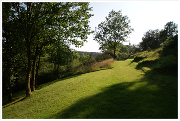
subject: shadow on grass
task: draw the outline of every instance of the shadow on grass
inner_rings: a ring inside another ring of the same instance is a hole
[[[178,67],[173,67],[174,66],[170,67],[164,67],[154,68],[149,71],[145,73],[145,75],[151,83],[155,84],[161,88],[162,88],[164,92],[165,91],[171,94],[173,97],[178,98]]]
[[[158,60],[156,59],[157,60],[153,60],[147,61],[149,60],[145,61],[142,62],[137,64],[139,65],[136,66],[136,69],[140,70],[144,67],[152,68],[157,64]]]
[[[85,74],[98,71],[103,70],[108,70],[105,68],[102,68],[94,70],[91,71],[81,72],[74,74],[65,75],[64,77],[60,78],[57,77],[59,76],[53,76],[52,73],[47,73],[46,72],[45,77],[41,78],[38,78],[38,80],[41,79],[41,81],[38,81],[38,85],[35,89],[35,90],[39,90],[45,87],[55,83],[59,81],[63,81],[67,79],[73,78],[79,76],[83,74]],[[26,99],[25,91],[23,90],[21,90],[21,91],[13,93],[13,97],[11,101],[8,101],[8,97],[6,96],[4,96],[2,100],[2,104],[3,108],[4,108],[17,103],[24,100],[25,99]],[[108,68],[108,69],[112,69],[113,67],[112,68]]]
[[[140,62],[136,67],[137,70],[141,70],[145,72],[145,76],[148,80],[150,82],[154,84],[155,84],[161,88],[165,91],[169,92],[172,95],[177,98],[178,94],[177,92],[178,90],[178,67],[175,63],[175,65],[162,65],[157,67],[158,63],[159,63],[159,59],[155,59],[157,60],[146,61]],[[151,69],[147,71],[145,71],[143,69],[143,67],[147,67]]]
[[[148,58],[146,57],[139,57],[137,55],[131,63],[136,62],[138,62],[144,59],[144,58]]]
[[[54,114],[46,118],[65,119],[72,119],[76,118],[81,119],[178,119],[178,114],[177,83],[177,76],[167,75],[163,75],[164,69],[168,70],[167,68],[163,68],[155,69],[152,67],[157,63],[158,59],[153,61],[145,61],[137,65],[136,69],[140,69],[143,67],[148,67],[152,69],[152,70],[146,72],[142,79],[131,82],[125,82],[113,85],[104,89],[99,93],[93,96],[86,98],[80,100],[66,109],[56,114]],[[140,62],[140,59],[135,61]]]
[[[24,95],[23,97],[15,98],[14,97],[11,101],[7,101],[6,103],[3,103],[3,108],[13,105],[26,99],[26,97]]]
[[[146,78],[142,78],[144,79],[133,81],[135,82],[125,82],[113,85],[109,87],[104,88],[101,92],[93,96],[86,98],[80,100],[66,109],[56,114],[51,115],[50,117],[45,117],[47,118],[66,119],[70,118],[70,119],[74,118],[85,119],[89,118],[90,119],[135,119],[139,118],[143,119],[150,118],[164,118],[177,118],[178,113],[177,100],[172,97],[165,92],[164,92],[160,89],[151,88],[152,85],[146,81]],[[132,88],[135,86],[137,88]]]

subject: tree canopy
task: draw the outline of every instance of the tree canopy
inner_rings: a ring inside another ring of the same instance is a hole
[[[130,22],[129,18],[127,16],[123,16],[120,10],[116,12],[117,11],[112,10],[106,18],[106,20],[102,22],[98,25],[98,27],[95,31],[95,33],[94,40],[98,42],[100,45],[100,49],[103,50],[109,49],[114,51],[114,59],[115,57],[115,52],[117,47],[119,43],[126,40],[128,36],[133,30],[129,24]]]
[[[167,41],[171,39],[169,38],[176,36],[178,33],[178,29],[177,31],[178,25],[176,23],[169,21],[171,22],[167,22],[164,27],[165,28],[160,31],[158,29],[154,30],[150,30],[145,33],[144,36],[143,38],[142,36],[142,42],[140,42],[140,46],[141,50],[145,51],[145,49],[146,51],[148,47],[152,49],[156,49],[156,48],[160,47],[160,46],[163,42],[167,42]]]
[[[68,48],[71,43],[78,47],[83,45],[83,42],[87,41],[87,35],[91,33],[89,25],[89,17],[94,16],[88,12],[92,10],[89,6],[89,2],[8,2],[10,3],[2,2],[3,12],[2,10],[3,18],[2,24],[3,38],[3,64],[5,68],[3,72],[3,77],[7,72],[9,73],[7,76],[8,80],[7,83],[11,83],[11,80],[9,80],[13,73],[10,73],[11,68],[17,63],[13,63],[16,55],[21,54],[25,58],[26,68],[26,96],[30,96],[31,92],[30,85],[30,79],[32,74],[33,82],[34,82],[35,74],[36,62],[38,56],[43,47],[51,45],[57,46],[58,43],[62,43],[58,51],[63,50],[63,48]],[[33,92],[34,90],[34,83],[33,84]],[[7,63],[5,62],[9,62],[9,66]],[[8,85],[11,87],[11,84]]]

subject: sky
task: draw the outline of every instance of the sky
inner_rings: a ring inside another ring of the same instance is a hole
[[[91,30],[95,30],[95,27],[98,27],[98,23],[99,24],[103,21],[105,21],[105,17],[108,16],[109,12],[112,10],[118,11],[121,10],[123,16],[127,16],[131,22],[130,23],[131,27],[135,30],[129,36],[128,41],[130,41],[131,45],[135,44],[135,45],[139,44],[142,40],[143,35],[148,31],[151,29],[151,30],[160,29],[158,30],[164,29],[164,25],[168,22],[172,21],[177,24],[178,24],[179,20],[179,1],[166,1],[152,2],[154,1],[147,2],[137,1],[135,2],[130,1],[126,2],[90,2],[89,8],[91,6],[93,11],[89,12],[95,15],[88,20],[90,21],[89,25],[91,28]],[[78,51],[96,52],[100,52],[99,48],[99,44],[94,40],[93,39],[93,34],[89,35],[88,36],[88,42],[83,43],[85,45],[80,48],[76,48],[73,46],[70,47]],[[129,42],[127,42],[123,44],[129,44]]]

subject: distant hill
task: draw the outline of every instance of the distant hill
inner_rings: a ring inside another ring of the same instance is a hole
[[[94,58],[101,52],[89,52],[81,51],[76,51],[80,54],[78,55],[82,55],[84,52],[84,55],[88,54],[89,55],[92,53]]]

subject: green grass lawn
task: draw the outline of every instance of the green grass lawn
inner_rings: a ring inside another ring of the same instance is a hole
[[[136,68],[138,62],[133,62],[132,63],[133,59],[129,59],[125,61],[115,61],[114,68],[110,69],[97,71],[89,73],[83,74],[69,78],[57,80],[43,85],[33,93],[31,97],[24,99],[25,95],[21,95],[17,100],[9,104],[3,106],[2,111],[2,119],[19,119],[23,118],[34,119],[47,119],[56,118],[54,119],[79,118],[84,119],[89,118],[93,119],[106,118],[114,119],[126,118],[130,119],[143,118],[178,118],[178,114],[177,97],[174,97],[169,91],[165,90],[157,84],[151,82],[151,79],[145,76],[145,72]]]

